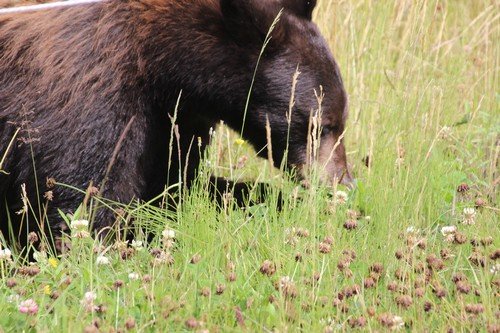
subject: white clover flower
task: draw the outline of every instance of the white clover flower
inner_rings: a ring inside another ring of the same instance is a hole
[[[138,251],[142,250],[144,248],[143,246],[143,242],[141,241],[132,240],[131,245],[131,247]]]
[[[344,204],[346,203],[348,199],[348,194],[344,191],[340,191],[340,190],[335,193],[335,202],[339,204]]]
[[[71,221],[70,225],[71,229],[78,230],[84,230],[88,229],[89,223],[89,221],[87,220],[73,220],[75,221]]]
[[[441,229],[441,234],[445,237],[445,241],[449,242],[453,242],[455,238],[455,234],[457,230],[456,226],[443,226]]]
[[[130,272],[128,276],[130,280],[138,280],[139,278],[139,274],[135,272]]]
[[[108,265],[110,264],[110,260],[106,257],[102,255],[99,255],[96,260],[96,264],[99,265]]]
[[[97,297],[96,293],[92,291],[89,291],[84,294],[84,296],[83,301],[88,302],[92,302],[97,299]]]
[[[463,223],[467,225],[474,225],[475,223],[476,211],[474,208],[470,207],[468,208],[464,208],[463,213]]]
[[[12,294],[10,295],[6,298],[7,302],[12,304],[14,303],[18,303],[20,299],[20,296],[17,294]]]
[[[416,234],[420,233],[420,229],[415,228],[414,226],[410,226],[406,229],[406,233],[415,234]]]
[[[94,305],[94,302],[97,298],[97,296],[95,292],[89,291],[85,293],[83,298],[80,303],[85,310],[89,312],[92,312],[96,310],[97,308],[98,307]]]
[[[448,234],[455,233],[457,230],[456,226],[444,226],[441,228],[441,232],[443,236],[447,236]]]
[[[497,264],[493,265],[490,269],[490,273],[494,275],[498,275],[496,274],[500,273],[500,264]]]
[[[279,282],[280,286],[281,287],[283,288],[291,284],[292,283],[292,279],[288,276],[285,276],[281,277]]]
[[[165,239],[174,239],[175,237],[175,231],[171,229],[165,229],[162,233],[162,237]]]
[[[44,251],[35,251],[33,255],[34,260],[39,263],[42,264],[46,263],[47,261],[47,253]]]
[[[442,139],[447,139],[451,137],[453,132],[451,127],[447,126],[443,126],[440,131],[439,133],[439,137]]]
[[[394,315],[392,319],[393,323],[393,326],[392,324],[391,329],[396,330],[403,328],[405,324],[402,317]]]
[[[0,260],[4,260],[9,261],[11,260],[12,254],[11,250],[7,248],[3,249],[0,249]]]
[[[285,235],[295,235],[296,233],[296,228],[294,227],[290,228],[286,228],[285,231]]]

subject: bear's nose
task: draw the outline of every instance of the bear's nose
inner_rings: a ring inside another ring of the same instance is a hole
[[[356,186],[356,181],[352,176],[349,170],[346,169],[346,170],[343,176],[340,181],[340,184],[344,185],[352,189],[354,189]]]

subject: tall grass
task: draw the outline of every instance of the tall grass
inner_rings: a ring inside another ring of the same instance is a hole
[[[479,330],[498,332],[499,248],[499,164],[500,120],[498,87],[500,9],[497,2],[485,0],[470,1],[406,0],[396,1],[344,0],[320,2],[314,18],[330,43],[343,74],[350,101],[350,115],[346,137],[348,157],[358,184],[343,203],[341,194],[319,186],[303,189],[272,168],[268,161],[258,159],[248,145],[225,127],[216,128],[198,186],[175,212],[145,204],[129,207],[124,214],[134,216],[136,223],[157,235],[143,250],[128,250],[121,244],[107,248],[88,238],[73,240],[73,250],[59,259],[41,257],[33,266],[41,271],[33,275],[14,254],[12,264],[2,259],[0,287],[0,327],[4,330],[108,331],[128,329],[132,331],[283,331],[328,332],[353,328],[372,331],[397,328],[414,331]],[[204,187],[210,174],[229,176],[234,180],[251,179],[273,183],[267,203],[243,209],[232,209],[229,195],[222,210],[209,200]],[[27,299],[34,299],[39,309],[33,316],[20,313],[18,306]],[[274,210],[279,190],[284,199],[282,212]],[[441,233],[443,226],[455,226],[458,231],[448,236]],[[175,230],[174,240],[170,235],[160,236],[163,230]],[[95,301],[84,296],[88,291],[95,292]],[[148,241],[139,231],[137,240]]]

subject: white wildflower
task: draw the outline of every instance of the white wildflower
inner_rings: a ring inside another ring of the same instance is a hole
[[[476,212],[474,208],[470,207],[468,208],[464,208],[463,213],[463,223],[467,225],[474,225],[475,223]]]
[[[455,234],[457,230],[456,226],[445,226],[441,228],[441,233],[444,237],[446,242],[453,242],[455,238]]]
[[[97,296],[95,292],[90,291],[85,293],[84,297],[80,302],[83,307],[86,311],[91,312],[95,311],[97,308],[94,303],[97,298]]]
[[[122,251],[127,249],[128,245],[128,240],[122,241],[123,240],[118,240],[113,244],[113,248],[119,251]]]
[[[444,140],[448,139],[452,137],[452,128],[449,127],[449,126],[446,126],[442,127],[439,133],[439,137]]]
[[[96,300],[97,298],[97,296],[95,292],[89,291],[84,294],[84,298],[83,301],[88,302],[92,302]]]
[[[405,324],[402,317],[394,315],[392,319],[393,323],[393,326],[392,324],[391,329],[396,330],[403,328]]]
[[[418,229],[413,226],[409,226],[406,230],[406,233],[412,234],[416,234],[420,233],[420,229]]]
[[[174,245],[175,235],[175,231],[167,228],[162,233],[164,247],[168,249],[172,248]]]
[[[280,287],[285,287],[291,283],[292,283],[292,279],[288,276],[283,276],[282,278],[281,276],[279,283]]]
[[[139,278],[139,274],[135,272],[130,272],[128,276],[130,280],[138,280]]]
[[[47,253],[44,251],[35,251],[33,255],[34,260],[38,263],[41,264],[42,264],[46,263],[48,258],[47,257]]]
[[[132,240],[131,245],[131,247],[138,251],[142,250],[144,248],[143,246],[143,242],[141,241]]]
[[[70,225],[71,229],[78,230],[87,230],[89,225],[89,221],[87,220],[73,220],[75,221],[71,221]]]
[[[20,296],[17,294],[12,294],[10,295],[6,298],[7,302],[12,304],[17,303],[20,301]]]
[[[11,250],[7,248],[3,249],[0,249],[0,260],[4,260],[9,261],[11,260],[12,254]]]
[[[110,260],[106,257],[102,255],[99,255],[96,260],[96,264],[99,265],[108,265],[110,264]]]
[[[290,236],[288,235],[292,236],[296,234],[296,228],[294,227],[290,227],[292,228],[286,228],[285,231],[285,235]]]
[[[346,192],[338,190],[335,194],[335,202],[338,204],[345,204],[347,202],[348,198],[348,194]]]
[[[493,265],[490,269],[490,273],[494,275],[498,275],[496,274],[500,273],[500,264],[497,264]]]
[[[174,239],[175,237],[175,231],[171,229],[165,229],[162,233],[162,237],[165,239]]]

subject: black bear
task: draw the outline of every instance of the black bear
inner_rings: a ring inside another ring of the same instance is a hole
[[[183,181],[188,185],[195,177],[199,160],[198,137],[203,149],[209,140],[209,130],[221,120],[242,134],[263,156],[267,156],[268,140],[270,136],[273,162],[279,167],[287,150],[286,165],[302,171],[314,154],[308,148],[313,130],[321,131],[316,159],[324,166],[325,181],[350,181],[342,138],[347,114],[347,99],[339,69],[326,42],[311,19],[316,0],[111,0],[80,5],[0,15],[0,225],[5,236],[9,218],[14,228],[37,230],[37,223],[28,218],[28,226],[20,224],[16,212],[26,210],[26,197],[30,203],[27,214],[39,213],[57,230],[58,209],[68,212],[76,209],[83,199],[82,194],[64,187],[54,187],[52,201],[45,212],[43,204],[47,178],[85,190],[93,181],[103,197],[125,203],[134,199],[149,200],[163,191],[165,185]],[[94,228],[100,230],[114,222],[104,215],[95,219]],[[292,80],[297,70],[301,72],[294,88],[294,105],[291,113]],[[263,45],[273,23],[277,21],[262,55]],[[171,121],[177,105],[175,127]],[[322,99],[320,113],[317,100]],[[175,139],[169,144],[172,132]]]

